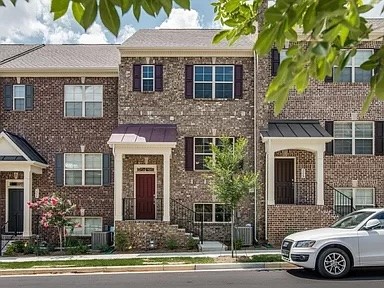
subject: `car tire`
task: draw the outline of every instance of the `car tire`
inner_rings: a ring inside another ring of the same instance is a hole
[[[326,278],[333,278],[333,279],[345,277],[350,271],[351,267],[351,260],[346,252],[339,248],[327,248],[319,254],[317,260],[316,271],[322,276]]]

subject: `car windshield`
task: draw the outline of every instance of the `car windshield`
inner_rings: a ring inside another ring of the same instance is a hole
[[[357,211],[352,213],[345,216],[331,226],[333,228],[352,229],[356,227],[374,213],[375,212],[369,211]]]

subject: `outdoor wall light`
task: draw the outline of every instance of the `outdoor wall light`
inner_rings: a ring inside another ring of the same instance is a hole
[[[86,209],[82,208],[80,210],[80,215],[83,216],[85,215],[85,210]]]

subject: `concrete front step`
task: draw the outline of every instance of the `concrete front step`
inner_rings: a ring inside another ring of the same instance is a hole
[[[201,244],[202,243],[198,244],[199,248],[199,251],[204,252],[223,251],[227,250],[227,246],[224,244],[218,241],[205,241]]]

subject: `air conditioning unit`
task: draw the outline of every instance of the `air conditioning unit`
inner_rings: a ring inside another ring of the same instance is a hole
[[[252,226],[246,227],[235,227],[235,239],[237,240],[241,240],[244,247],[245,246],[252,246],[253,244],[253,228]]]
[[[108,245],[109,247],[112,243],[112,232],[101,232],[97,231],[91,233],[91,239],[92,249],[94,250],[98,249],[103,246]]]

